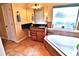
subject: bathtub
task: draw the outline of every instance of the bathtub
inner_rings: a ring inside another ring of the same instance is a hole
[[[79,42],[79,38],[73,37],[64,36],[58,35],[47,35],[46,37],[45,35],[44,41],[46,42],[46,46],[48,44],[49,47],[50,44],[51,48],[52,48],[57,52],[58,52],[59,55],[64,56],[76,56],[77,54],[77,48],[76,47]],[[46,47],[50,52],[51,49],[48,47],[47,46]],[[53,53],[54,55],[53,51],[51,51]]]

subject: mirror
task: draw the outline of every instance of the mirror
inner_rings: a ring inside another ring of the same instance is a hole
[[[34,24],[46,24],[46,22],[44,20],[44,9],[42,8],[40,9],[34,9]]]

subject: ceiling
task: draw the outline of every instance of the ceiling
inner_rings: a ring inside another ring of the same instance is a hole
[[[37,3],[38,4],[41,6],[46,7],[50,7],[58,5],[68,4],[66,3]],[[26,7],[29,8],[33,6],[35,4],[37,4],[35,3],[26,3]]]

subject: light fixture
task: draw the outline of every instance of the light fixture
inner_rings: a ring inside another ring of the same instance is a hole
[[[38,4],[33,4],[35,5],[31,7],[34,9],[40,9],[42,7]]]

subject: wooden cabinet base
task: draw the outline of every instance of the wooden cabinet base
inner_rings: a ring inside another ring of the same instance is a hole
[[[30,31],[30,35],[32,40],[37,40],[35,41],[43,42],[44,41],[45,33],[45,28],[31,28]]]

